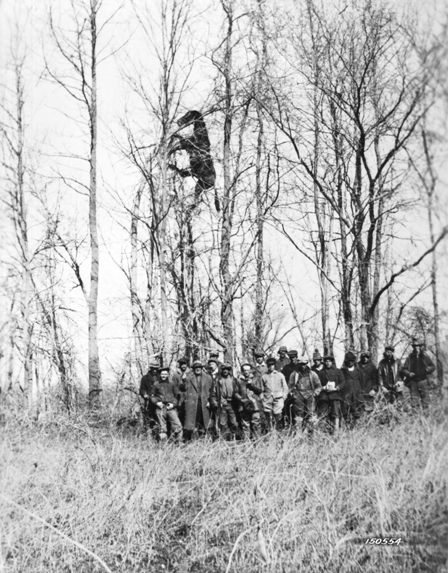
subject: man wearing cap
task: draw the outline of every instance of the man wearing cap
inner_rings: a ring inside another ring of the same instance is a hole
[[[263,391],[260,377],[254,375],[252,371],[252,366],[248,363],[244,363],[241,368],[241,374],[237,382],[237,389],[235,394],[235,398],[237,402],[240,415],[241,426],[244,439],[249,439],[251,435],[256,440],[261,434],[261,414],[263,410],[262,397],[263,399]]]
[[[410,388],[411,406],[415,408],[421,404],[424,409],[428,408],[429,404],[428,385],[428,376],[432,374],[435,370],[435,365],[423,349],[423,342],[419,339],[414,337],[411,342],[413,350],[406,360],[403,366],[403,373],[405,377],[405,383]]]
[[[287,352],[290,362],[284,366],[282,373],[284,376],[287,384],[292,373],[298,369],[298,354],[297,350],[292,349]]]
[[[318,374],[324,368],[322,356],[320,354],[318,349],[315,349],[315,350],[312,357],[313,361],[313,366],[312,364],[311,370],[317,373]]]
[[[213,386],[213,396],[218,408],[218,420],[220,433],[221,437],[226,438],[229,436],[229,431],[235,436],[238,428],[234,406],[235,396],[237,389],[237,381],[231,374],[231,365],[227,363],[223,363],[221,367],[221,372],[218,376],[216,382]]]
[[[215,361],[213,362],[217,365],[218,371],[221,367],[223,362],[219,361],[219,352],[217,351],[212,351],[211,353],[210,351],[208,363],[210,363],[210,361]]]
[[[345,356],[344,363],[341,369],[345,379],[345,385],[342,392],[342,405],[343,415],[346,421],[352,425],[361,417],[364,407],[364,399],[362,391],[363,378],[362,371],[356,363],[356,356],[352,351],[348,351]]]
[[[366,350],[362,352],[360,356],[359,367],[362,373],[361,389],[362,391],[364,402],[364,411],[367,413],[371,413],[374,409],[375,398],[379,389],[378,378],[378,370],[372,362],[370,352]]]
[[[297,361],[298,369],[293,371],[288,380],[288,384],[289,392],[292,398],[292,406],[294,422],[294,426],[300,430],[303,428],[303,423],[305,419],[309,420],[313,428],[317,424],[317,419],[315,412],[316,398],[320,394],[322,387],[318,375],[309,368],[308,361],[304,355]]]
[[[278,430],[281,425],[283,406],[289,391],[285,378],[282,373],[275,369],[277,361],[274,357],[269,357],[266,362],[268,370],[262,377],[263,397],[263,408],[267,419],[268,427],[275,426]]]
[[[258,376],[261,381],[261,376],[267,372],[267,368],[264,357],[265,357],[265,353],[260,350],[258,350],[254,352],[255,361],[255,365],[253,371],[254,376]]]
[[[400,408],[403,402],[403,389],[404,385],[402,380],[403,372],[400,360],[395,358],[394,353],[394,347],[390,345],[387,345],[383,354],[383,359],[379,362],[378,371],[378,376],[379,386],[388,403],[394,404],[395,402]]]
[[[282,372],[285,366],[290,363],[290,360],[287,354],[288,351],[286,346],[280,346],[280,347],[278,351],[278,358],[276,361],[275,366],[275,370],[279,372]]]
[[[216,403],[213,398],[213,382],[211,377],[203,370],[202,362],[195,360],[192,365],[192,371],[187,375],[185,381],[180,385],[180,390],[185,392],[185,412],[184,433],[187,440],[191,439],[195,430],[202,432],[206,432],[210,430],[210,410],[216,409]]]
[[[318,415],[321,420],[326,421],[332,419],[334,431],[338,431],[340,427],[340,421],[342,414],[342,392],[345,386],[345,379],[341,370],[335,367],[335,361],[333,356],[329,354],[324,357],[324,368],[319,371],[318,375],[322,386],[322,390],[318,398]]]
[[[149,426],[152,427],[155,423],[155,410],[151,401],[150,398],[153,386],[158,380],[158,369],[160,365],[154,362],[149,364],[148,371],[141,379],[139,393],[144,400],[143,413],[143,418],[145,426]]]
[[[159,426],[159,439],[162,441],[167,439],[167,422],[169,423],[171,433],[175,440],[180,440],[182,436],[182,425],[179,419],[177,411],[179,390],[177,382],[169,379],[169,367],[160,367],[159,374],[160,379],[153,386],[150,398],[156,409],[156,415]]]

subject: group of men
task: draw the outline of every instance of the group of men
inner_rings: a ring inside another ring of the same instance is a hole
[[[145,419],[158,430],[159,438],[163,441],[170,435],[177,440],[188,440],[197,434],[211,433],[223,437],[256,438],[273,428],[280,429],[286,424],[301,430],[307,427],[314,429],[318,424],[337,432],[343,419],[349,427],[363,416],[372,413],[379,398],[401,407],[405,385],[409,388],[412,406],[427,408],[429,403],[428,390],[428,377],[435,371],[435,366],[423,348],[422,342],[414,337],[412,341],[412,351],[403,365],[394,355],[394,348],[390,345],[385,347],[383,358],[375,367],[368,351],[361,352],[359,361],[352,351],[347,352],[341,369],[336,367],[332,354],[321,356],[318,350],[314,351],[311,367],[306,356],[299,357],[297,351],[280,346],[277,357],[266,358],[263,351],[254,352],[254,364],[244,363],[239,373],[235,372],[230,364],[219,362],[218,353],[211,353],[206,366],[196,359],[189,368],[188,360],[183,358],[178,361],[178,369],[172,373],[168,367],[151,364],[147,374],[141,379],[140,392],[145,402]]]

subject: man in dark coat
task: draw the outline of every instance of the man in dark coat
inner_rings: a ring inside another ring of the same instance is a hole
[[[232,366],[227,363],[223,363],[221,367],[221,372],[218,376],[216,382],[213,386],[213,391],[212,395],[214,400],[218,407],[218,414],[219,428],[221,437],[226,438],[229,436],[229,430],[234,436],[238,429],[235,411],[234,410],[235,396],[237,389],[237,382],[231,373]]]
[[[404,385],[402,380],[403,374],[402,366],[400,360],[395,358],[394,353],[394,347],[390,345],[387,345],[383,354],[384,358],[380,362],[378,368],[378,375],[379,385],[388,403],[394,404],[395,402],[400,408],[403,403],[403,387]]]
[[[425,410],[429,406],[428,383],[428,376],[432,374],[435,370],[435,365],[423,349],[423,345],[422,341],[414,337],[412,340],[412,346],[413,350],[406,360],[403,366],[403,373],[406,378],[405,383],[409,386],[411,398],[411,406],[415,408],[421,405]]]
[[[159,381],[155,382],[152,388],[150,399],[156,409],[156,415],[159,426],[159,438],[161,441],[166,440],[168,435],[167,429],[167,422],[169,423],[171,433],[175,440],[180,440],[182,436],[182,425],[178,416],[177,410],[179,395],[179,386],[176,380],[169,379],[169,368],[162,366],[159,370]]]
[[[155,363],[150,363],[147,374],[144,375],[141,379],[139,392],[144,401],[143,412],[143,417],[144,425],[151,428],[155,425],[156,421],[155,411],[154,406],[150,399],[153,386],[158,380],[158,372],[159,364]]]
[[[363,351],[360,356],[359,367],[362,372],[362,379],[361,386],[364,402],[364,409],[366,413],[371,413],[374,409],[375,398],[379,389],[378,378],[378,369],[372,362],[370,352],[366,351]]]
[[[185,412],[184,433],[187,440],[191,439],[194,431],[207,432],[210,430],[210,410],[216,409],[216,403],[213,399],[213,382],[211,377],[203,370],[203,364],[199,361],[195,361],[192,365],[192,372],[188,374],[185,381],[181,385],[179,389],[185,393]]]
[[[314,427],[317,422],[317,418],[315,414],[316,406],[316,397],[321,393],[321,383],[318,375],[309,368],[307,359],[303,357],[297,360],[298,369],[293,371],[290,376],[288,382],[289,393],[292,398],[292,405],[294,425],[300,431],[306,418]]]
[[[289,363],[285,365],[282,371],[282,373],[285,377],[287,383],[288,383],[290,376],[293,372],[298,370],[298,354],[297,350],[292,349],[288,351]]]
[[[356,357],[354,353],[350,351],[345,354],[344,364],[341,369],[345,379],[345,385],[342,394],[342,402],[343,416],[347,423],[353,424],[361,417],[364,407],[364,399],[362,391],[363,379],[362,371],[356,363]]]
[[[318,372],[318,375],[322,386],[322,390],[318,397],[318,415],[321,420],[326,422],[332,419],[334,431],[340,430],[340,421],[342,414],[342,392],[345,386],[345,379],[341,370],[335,367],[334,357],[331,354],[324,357],[324,368]]]
[[[249,439],[251,435],[256,440],[261,434],[261,418],[263,411],[263,406],[262,401],[263,391],[261,377],[255,376],[252,371],[252,366],[248,363],[242,364],[242,372],[237,382],[237,389],[235,394],[235,398],[239,408],[241,424],[243,435],[243,439]]]
[[[275,366],[275,370],[281,373],[285,366],[290,363],[290,360],[287,354],[288,351],[286,346],[281,346],[278,351],[278,358],[276,361]]]

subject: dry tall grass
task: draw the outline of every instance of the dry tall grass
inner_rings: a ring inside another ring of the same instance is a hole
[[[255,443],[234,443],[199,441],[183,446],[159,446],[148,436],[119,432],[112,427],[93,428],[81,420],[73,421],[61,418],[41,426],[12,423],[3,428],[0,450],[0,572],[89,573],[103,571],[138,573],[165,572],[338,572],[445,571],[447,557],[448,519],[447,489],[448,467],[447,425],[440,410],[434,410],[429,417],[405,415],[400,422],[389,425],[364,424],[352,431],[343,431],[337,439],[319,432],[311,438],[295,435],[273,434]],[[365,546],[364,539],[376,536],[402,538],[399,546]]]

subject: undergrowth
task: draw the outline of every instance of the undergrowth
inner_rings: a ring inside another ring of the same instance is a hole
[[[95,554],[113,573],[210,572],[373,572],[442,572],[447,563],[448,507],[447,497],[448,457],[447,427],[442,411],[432,410],[428,416],[407,414],[389,424],[363,423],[354,430],[343,430],[337,438],[318,432],[311,436],[275,432],[255,443],[196,441],[180,447],[169,443],[161,447],[149,435],[110,425],[92,427],[84,420],[58,417],[42,425],[10,423],[3,427],[0,448],[0,571],[24,573],[92,573],[106,570],[86,549]],[[397,546],[365,546],[365,539],[373,537],[402,538]],[[267,556],[260,547],[264,539]]]

